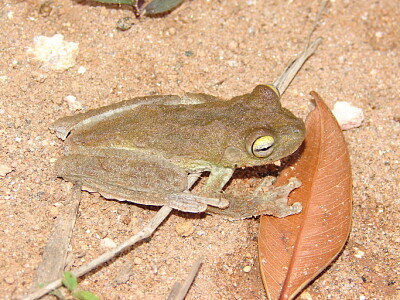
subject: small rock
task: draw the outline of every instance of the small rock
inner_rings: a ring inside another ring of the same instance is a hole
[[[228,48],[233,51],[236,50],[237,50],[238,46],[238,43],[236,41],[232,40],[228,43]]]
[[[355,254],[353,255],[357,258],[362,258],[365,254],[365,252],[356,247],[354,247]]]
[[[59,209],[57,207],[54,206],[50,207],[49,212],[49,213],[52,218],[56,218],[59,214]]]
[[[9,284],[10,285],[14,283],[15,281],[16,280],[12,277],[5,277],[4,279],[5,283]]]
[[[135,257],[133,261],[135,265],[138,265],[142,264],[143,260],[141,258],[137,257]]]
[[[100,243],[101,247],[108,248],[115,248],[117,246],[115,242],[111,239],[109,238],[106,238],[102,239]]]
[[[84,66],[80,66],[78,69],[78,73],[80,74],[84,74],[87,70]]]
[[[131,217],[128,215],[123,215],[121,219],[121,222],[125,225],[129,225],[131,222]]]
[[[351,104],[347,102],[343,101],[340,101],[336,102],[332,111],[334,115],[342,129],[343,130],[347,130],[361,126],[362,123],[364,119],[364,115],[362,109],[354,106]]]
[[[55,71],[64,71],[72,67],[76,64],[76,58],[78,54],[78,48],[79,44],[74,42],[70,42],[64,41],[64,36],[61,34],[55,34],[53,37],[39,36],[34,37],[34,48],[28,48],[28,52],[32,53],[35,57],[39,61],[43,62],[43,67],[48,68]]]
[[[311,300],[312,300],[312,297],[310,293],[306,291],[302,292],[300,295],[300,299]]]
[[[171,36],[176,34],[176,29],[174,27],[170,27],[172,28],[168,28],[170,29],[167,31],[170,36],[171,34]]]
[[[193,224],[189,221],[185,221],[185,222],[178,223],[175,228],[176,232],[181,236],[185,237],[189,236],[194,232],[194,228]]]
[[[78,101],[76,97],[72,95],[69,95],[64,98],[64,99],[67,103],[69,108],[69,110],[74,111],[80,110],[82,109],[82,105],[80,101]]]
[[[33,79],[38,82],[41,83],[45,82],[45,81],[47,78],[47,74],[41,71],[33,71],[31,74]]]
[[[130,29],[134,24],[132,17],[125,17],[118,20],[116,26],[118,30],[125,31]]]
[[[249,273],[251,270],[251,266],[247,265],[249,266],[245,266],[242,270],[244,271],[242,272]]]
[[[14,170],[10,165],[6,164],[0,164],[0,177],[4,177],[8,174],[12,172]]]

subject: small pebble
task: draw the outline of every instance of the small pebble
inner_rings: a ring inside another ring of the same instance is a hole
[[[312,300],[312,297],[310,293],[306,291],[302,292],[300,295],[300,299],[311,300]]]
[[[365,252],[361,250],[356,247],[354,247],[355,252],[354,256],[357,258],[362,258],[365,254]]]
[[[142,264],[143,260],[141,258],[137,257],[135,257],[133,261],[135,265],[138,265]]]
[[[0,177],[4,177],[8,174],[12,172],[14,170],[10,165],[6,164],[0,164]]]
[[[130,216],[127,215],[123,215],[121,219],[121,222],[125,225],[129,225],[131,222],[131,220]]]
[[[78,101],[76,97],[72,95],[69,95],[64,98],[64,99],[67,103],[69,108],[69,110],[74,111],[80,110],[82,109],[82,105],[80,101]]]
[[[80,74],[84,74],[85,73],[87,69],[85,67],[81,66],[78,68],[78,73]]]
[[[49,211],[50,215],[52,218],[56,218],[59,214],[59,209],[57,207],[53,206],[51,207],[50,207]]]
[[[185,222],[178,223],[175,228],[176,232],[178,233],[178,235],[185,237],[189,236],[194,232],[194,228],[193,224],[189,221],[185,221]]]
[[[132,17],[125,17],[118,20],[116,26],[118,30],[123,31],[129,30],[134,24]]]
[[[236,41],[232,40],[231,40],[228,45],[228,48],[231,50],[236,50],[238,47],[238,43]]]
[[[174,27],[170,27],[172,28],[169,28],[168,33],[170,35],[175,35],[176,33],[176,29]]]
[[[100,245],[105,248],[115,248],[117,246],[115,242],[111,239],[109,238],[105,238],[101,240]]]
[[[354,106],[351,104],[347,102],[341,101],[337,101],[339,102],[336,102],[332,111],[334,115],[342,129],[343,130],[347,130],[361,126],[362,123],[364,119],[364,115],[362,109]]]
[[[251,270],[251,266],[246,266],[242,269],[245,273],[249,273]]]
[[[10,285],[14,283],[15,281],[16,280],[12,277],[5,277],[4,279],[5,283],[9,284]]]
[[[41,71],[33,71],[31,74],[32,78],[37,82],[41,83],[45,82],[45,81],[47,78],[48,77],[47,74]]]

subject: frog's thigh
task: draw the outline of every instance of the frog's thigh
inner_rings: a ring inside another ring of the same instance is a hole
[[[57,175],[73,182],[80,181],[86,190],[100,192],[104,197],[119,200],[125,200],[137,203],[151,205],[166,205],[166,194],[182,193],[187,187],[187,175],[186,171],[165,160],[156,159],[147,157],[133,158],[125,158],[84,155],[69,155],[58,160],[56,165]]]
[[[133,158],[122,158],[84,155],[70,155],[59,159],[56,166],[57,176],[62,177],[73,182],[81,182],[85,190],[93,192],[98,192],[108,199],[114,199],[148,205],[167,205],[175,209],[188,212],[202,212],[207,209],[207,205],[211,205],[219,207],[225,207],[229,204],[224,200],[220,199],[209,198],[193,195],[186,191],[187,187],[188,176],[185,170],[165,160],[155,158],[151,156],[146,157],[142,156]]]

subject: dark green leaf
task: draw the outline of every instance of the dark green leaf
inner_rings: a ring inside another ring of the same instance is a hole
[[[183,2],[185,0],[154,0],[148,4],[145,8],[145,15],[155,15],[165,13],[175,8]]]
[[[77,287],[78,286],[77,279],[71,272],[64,272],[63,277],[62,283],[69,291],[73,292]]]

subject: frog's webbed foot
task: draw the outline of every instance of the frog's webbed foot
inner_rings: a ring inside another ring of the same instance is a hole
[[[210,198],[194,195],[189,192],[182,192],[178,193],[170,194],[166,196],[168,205],[172,208],[182,211],[187,212],[198,213],[206,211],[209,206],[207,205],[217,207],[221,209],[228,207],[229,203],[226,199]]]
[[[300,213],[302,209],[301,203],[297,202],[291,205],[287,205],[287,198],[290,192],[300,186],[301,182],[296,178],[290,178],[289,183],[283,186],[277,187],[265,192],[258,192],[254,195],[250,196],[250,199],[243,199],[243,197],[232,196],[225,194],[224,198],[229,200],[230,204],[228,208],[224,209],[220,209],[209,207],[207,211],[213,214],[218,214],[231,219],[243,219],[266,214],[281,218],[284,217],[295,214]]]

